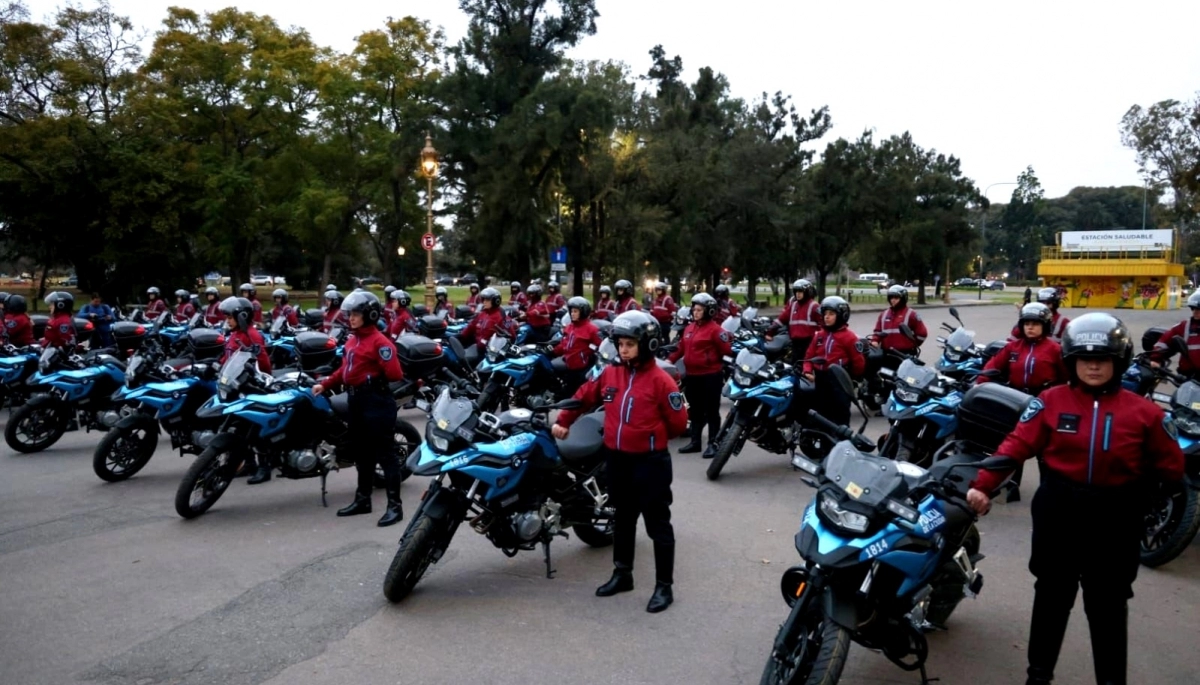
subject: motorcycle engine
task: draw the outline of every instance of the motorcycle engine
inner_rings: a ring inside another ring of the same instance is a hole
[[[308,449],[290,451],[285,456],[286,462],[291,469],[301,473],[307,473],[316,469],[320,461],[316,451]]]
[[[534,510],[516,513],[512,515],[511,520],[512,529],[518,538],[524,542],[529,542],[539,537],[543,530],[552,535],[557,534],[561,529],[560,505],[548,499],[538,510]]]

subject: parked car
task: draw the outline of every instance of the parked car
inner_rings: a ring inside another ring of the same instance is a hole
[[[71,275],[65,280],[64,285],[68,287],[78,287],[78,279],[76,275]]]
[[[443,286],[450,286],[455,285],[455,279],[451,277],[445,276],[436,280],[436,285]]]
[[[375,285],[380,285],[382,282],[380,278],[373,276],[369,276],[356,279],[358,283],[362,286]]]
[[[270,286],[274,285],[274,281],[270,276],[262,275],[252,275],[251,279],[251,283],[256,286]]]
[[[977,280],[973,278],[968,277],[964,277],[959,279],[954,282],[954,287],[962,287],[973,288],[977,287]]]
[[[998,280],[987,280],[982,282],[982,289],[994,290],[1001,291],[1005,289],[1005,282]]]
[[[479,282],[477,277],[473,274],[469,273],[458,278],[458,285],[468,285]]]

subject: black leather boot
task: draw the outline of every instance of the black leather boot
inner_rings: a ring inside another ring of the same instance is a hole
[[[372,513],[372,504],[370,495],[364,495],[360,493],[356,493],[354,501],[349,505],[337,511],[337,516],[342,517],[359,515]]]
[[[646,611],[650,613],[656,613],[666,610],[673,602],[672,583],[657,582],[654,592],[647,606]]]
[[[677,451],[681,454],[701,453],[702,448],[697,440],[693,439],[686,445]]]
[[[702,458],[706,459],[710,459],[716,456],[717,450],[717,443],[714,442],[710,442],[702,454]]]
[[[634,589],[632,570],[626,568],[616,567],[610,580],[596,590],[596,596],[601,597],[609,597],[621,592],[626,592]]]
[[[385,527],[393,525],[403,520],[403,511],[400,496],[399,488],[387,488],[387,508],[385,513],[379,520],[377,525],[380,527]]]
[[[1025,685],[1050,685],[1053,679],[1053,673],[1034,667],[1028,668],[1028,678]]]
[[[247,484],[252,485],[270,481],[272,477],[272,469],[264,465],[260,465],[257,470],[256,473],[247,480]]]

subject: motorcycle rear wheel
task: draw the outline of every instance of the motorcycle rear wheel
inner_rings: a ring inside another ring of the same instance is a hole
[[[175,509],[180,516],[186,519],[191,519],[199,516],[208,510],[223,494],[232,482],[241,461],[228,449],[219,452],[210,447],[205,449],[188,469],[176,492]]]
[[[944,628],[951,615],[965,595],[963,574],[954,561],[946,561],[931,582],[933,589],[929,599],[926,621],[940,628]],[[972,524],[965,537],[962,545],[970,556],[978,554],[981,544],[981,538],[976,526]]]
[[[410,524],[386,573],[383,586],[384,594],[388,601],[394,603],[401,601],[411,592],[430,564],[436,536],[434,521],[423,514],[418,514],[417,518]]]
[[[706,474],[708,480],[713,481],[718,479],[724,467],[730,459],[743,431],[748,428],[744,425],[735,421],[729,427],[718,444],[716,452],[707,469]]]
[[[805,631],[804,635],[797,636],[795,646],[790,654],[781,657],[774,654],[769,656],[759,685],[834,685],[839,681],[846,662],[851,641],[849,632],[822,614],[818,608],[811,610],[821,617],[815,621],[798,621],[795,629]],[[786,629],[786,622],[780,631]]]
[[[572,527],[572,529],[578,538],[587,545],[594,548],[603,548],[612,545],[614,540],[614,528],[613,523],[610,519],[606,525],[578,524]]]
[[[53,404],[30,405],[26,404],[14,411],[5,429],[5,439],[10,448],[18,452],[31,453],[43,451],[57,442],[65,432],[67,417],[59,416],[59,405]]]
[[[108,431],[97,446],[93,458],[93,469],[97,476],[107,482],[118,482],[129,478],[144,468],[154,454],[158,441],[158,435],[156,431],[142,427],[128,429],[114,428]]]
[[[1146,515],[1144,535],[1141,544],[1141,564],[1150,567],[1157,567],[1165,564],[1179,556],[1189,546],[1200,530],[1200,494],[1185,481],[1175,484],[1164,484],[1152,501],[1151,508]]]

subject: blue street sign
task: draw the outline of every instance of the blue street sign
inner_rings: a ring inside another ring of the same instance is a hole
[[[557,247],[552,249],[550,260],[552,264],[565,264],[567,261],[567,248],[565,247]]]

